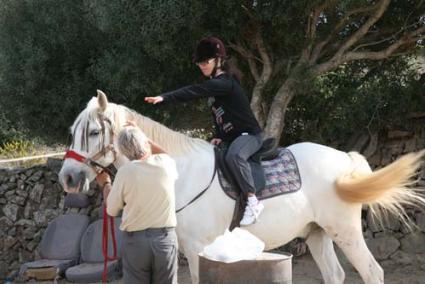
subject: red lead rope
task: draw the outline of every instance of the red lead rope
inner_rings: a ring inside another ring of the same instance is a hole
[[[107,212],[106,205],[107,204],[104,204],[103,209],[103,224],[102,245],[102,251],[104,259],[104,268],[102,276],[102,283],[107,283],[107,263],[108,261],[112,261],[117,259],[117,247],[115,233],[114,223],[114,219],[112,216],[108,216]],[[112,239],[113,243],[113,256],[108,256],[108,217],[109,217],[110,222]]]

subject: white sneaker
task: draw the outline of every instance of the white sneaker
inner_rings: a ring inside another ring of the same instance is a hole
[[[260,214],[264,208],[264,206],[262,202],[257,202],[257,204],[253,205],[247,204],[246,208],[245,209],[244,215],[240,223],[241,226],[247,226],[252,224],[258,221],[258,218]]]

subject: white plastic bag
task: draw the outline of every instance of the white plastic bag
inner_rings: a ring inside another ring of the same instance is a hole
[[[227,228],[223,235],[217,237],[212,243],[205,247],[202,253],[204,257],[213,260],[228,263],[244,260],[251,260],[255,259],[263,252],[265,245],[262,241],[252,234],[245,230],[236,227],[231,233]]]

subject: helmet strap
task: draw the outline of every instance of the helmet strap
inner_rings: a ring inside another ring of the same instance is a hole
[[[215,64],[210,77],[213,78],[215,77],[218,70],[221,70],[221,66],[218,66],[218,58],[215,58],[214,63],[215,61]]]

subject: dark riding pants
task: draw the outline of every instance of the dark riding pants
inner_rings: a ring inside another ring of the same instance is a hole
[[[260,149],[262,145],[263,137],[262,133],[255,135],[242,135],[235,139],[230,145],[228,151],[226,155],[226,163],[229,169],[232,173],[239,187],[243,192],[248,193],[255,193],[256,190],[252,174],[251,168],[247,160],[255,153]]]

